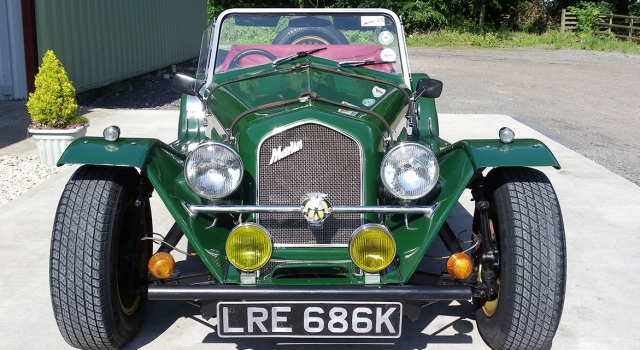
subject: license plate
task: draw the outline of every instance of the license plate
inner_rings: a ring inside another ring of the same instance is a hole
[[[228,337],[277,337],[294,338],[298,337],[313,338],[399,338],[401,334],[402,318],[402,304],[398,302],[307,302],[221,302],[217,304],[218,335],[223,338]]]

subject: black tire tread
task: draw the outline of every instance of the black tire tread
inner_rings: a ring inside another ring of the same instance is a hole
[[[564,302],[566,274],[566,247],[563,221],[558,199],[548,178],[540,171],[528,168],[496,168],[488,176],[494,187],[493,201],[496,207],[496,211],[509,214],[498,218],[498,227],[513,227],[512,232],[501,239],[505,240],[501,246],[501,251],[506,247],[513,249],[512,254],[501,254],[501,275],[508,274],[500,279],[510,285],[501,285],[501,291],[506,290],[508,294],[500,297],[499,308],[494,317],[503,317],[496,333],[488,338],[479,325],[484,340],[494,349],[545,349],[550,346],[559,324]]]
[[[50,265],[50,283],[53,308],[57,323],[62,336],[69,344],[79,348],[95,348],[108,349],[121,347],[128,339],[125,330],[116,331],[116,322],[110,315],[118,314],[116,310],[106,310],[117,306],[117,301],[108,300],[109,291],[108,272],[101,260],[107,259],[109,255],[109,234],[117,204],[119,194],[128,186],[125,182],[137,179],[137,172],[131,168],[120,168],[116,171],[114,167],[94,166],[83,166],[76,171],[65,187],[58,206],[52,235]]]

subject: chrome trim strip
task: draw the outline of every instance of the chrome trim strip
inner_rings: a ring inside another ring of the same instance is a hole
[[[197,217],[198,214],[191,210],[190,205],[189,206],[186,202],[182,201],[181,204],[186,213],[188,214],[190,218],[194,218]]]
[[[278,264],[322,264],[326,263],[331,264],[350,264],[355,265],[352,260],[296,260],[276,259],[272,259],[268,262]],[[315,244],[313,248],[318,248]],[[309,247],[306,244],[305,247]]]
[[[274,243],[274,248],[335,248],[337,247],[344,248],[348,247],[348,244],[317,244],[313,243],[305,244],[294,244],[276,243],[275,245]]]
[[[283,206],[249,205],[190,205],[183,202],[183,206],[188,213],[285,213],[299,213],[302,215],[303,206]],[[403,207],[405,206],[335,206],[330,209],[330,215],[337,214],[359,213],[380,214],[421,214],[430,219],[440,203],[433,204],[435,205]]]

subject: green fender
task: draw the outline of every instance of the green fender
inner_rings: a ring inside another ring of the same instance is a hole
[[[519,139],[510,144],[504,144],[497,140],[462,140],[443,149],[438,153],[438,159],[440,166],[440,177],[438,185],[431,193],[419,201],[420,205],[438,204],[430,220],[423,217],[415,216],[409,219],[409,229],[407,229],[401,215],[391,216],[387,223],[396,240],[398,254],[403,257],[399,266],[402,282],[406,283],[417,267],[442,226],[447,219],[463,193],[477,173],[488,167],[551,166],[559,169],[560,165],[547,146],[538,140],[530,139]]]
[[[203,204],[201,199],[188,187],[183,175],[183,165],[186,155],[157,139],[133,138],[123,138],[111,143],[99,137],[86,137],[74,141],[67,149],[57,164],[83,164],[129,166],[138,168],[146,174],[151,184],[178,225],[188,238],[196,252],[218,281],[224,280],[223,272],[227,269],[227,262],[223,257],[223,253],[215,247],[223,247],[229,230],[233,225],[226,217],[221,219],[217,226],[213,227],[211,218],[206,215],[191,218],[182,205],[183,201],[187,203]]]
[[[65,164],[78,164],[111,165],[130,166],[142,169],[148,160],[151,153],[155,147],[160,147],[170,149],[167,145],[156,139],[140,138],[121,138],[114,142],[109,142],[99,137],[84,137],[76,140],[69,145],[57,163],[58,166]]]
[[[438,157],[446,157],[457,150],[463,150],[468,156],[473,166],[474,170],[490,167],[547,166],[551,166],[557,169],[561,167],[554,155],[544,143],[535,139],[516,139],[512,143],[506,144],[494,139],[487,140],[461,140],[443,149],[438,153]]]

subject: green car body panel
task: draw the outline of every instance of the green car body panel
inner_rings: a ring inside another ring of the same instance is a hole
[[[399,81],[397,76],[376,72],[361,76],[354,72],[333,72],[322,62],[318,65],[323,74],[314,74],[314,59],[306,59],[307,67],[290,69],[288,73],[254,77],[261,72],[269,71],[270,67],[258,66],[254,72],[230,73],[216,75],[216,85],[209,89],[208,105],[224,127],[229,128],[237,116],[248,111],[234,126],[237,150],[243,161],[245,172],[242,185],[243,204],[255,204],[255,183],[259,143],[274,131],[309,123],[319,124],[337,130],[361,144],[364,169],[364,205],[374,206],[378,204],[378,191],[380,180],[380,163],[385,152],[386,123],[392,125],[399,111],[405,113],[411,91]],[[439,183],[429,195],[419,200],[418,205],[438,205],[430,219],[417,214],[408,217],[408,229],[402,215],[390,215],[386,221],[396,241],[398,259],[382,273],[381,283],[407,283],[429,247],[475,173],[489,167],[512,166],[560,166],[548,147],[538,140],[520,139],[506,145],[497,140],[463,140],[447,146],[438,136],[437,116],[433,99],[423,98],[418,100],[422,119],[420,125],[422,135],[430,135],[419,142],[434,148],[441,168]],[[179,140],[200,141],[205,139],[183,107],[187,98],[183,96],[179,122],[178,141],[169,145],[155,139],[123,138],[114,142],[88,137],[74,141],[61,158],[58,164],[99,164],[137,167],[144,172],[173,217],[216,280],[226,283],[240,283],[240,272],[226,260],[224,248],[229,231],[236,225],[231,220],[222,215],[212,228],[213,217],[206,215],[190,216],[182,204],[203,204],[202,200],[189,188],[184,177],[183,164],[186,157],[186,146]],[[257,279],[256,284],[365,284],[364,276],[356,274],[351,264],[335,264],[336,261],[350,261],[347,248],[301,248],[274,249],[273,258],[298,262],[314,256],[314,263],[300,263],[306,267],[339,266],[344,272],[344,278],[296,279],[274,279],[270,273]],[[341,102],[349,96],[334,96],[330,93],[336,90],[336,80],[360,90],[379,86],[390,92],[386,98],[371,107],[371,111],[383,117],[384,121],[360,108],[355,109]],[[300,89],[292,89],[282,100],[295,100],[281,105],[270,105],[250,98],[263,85],[273,87],[275,77],[282,82],[288,79],[288,85],[313,86],[311,91],[321,98],[300,98]],[[375,223],[378,215],[366,214],[364,222]],[[298,265],[293,262],[280,267],[292,268]],[[402,133],[400,138],[412,136]]]

